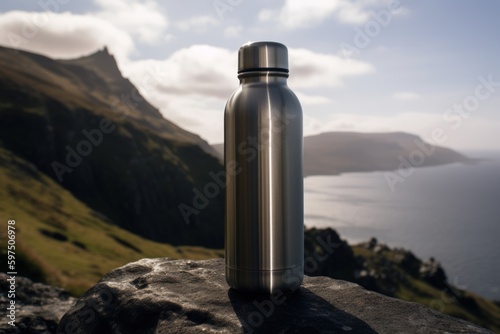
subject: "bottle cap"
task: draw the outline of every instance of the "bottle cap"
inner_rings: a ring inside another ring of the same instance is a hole
[[[257,71],[275,71],[288,73],[288,51],[285,45],[276,42],[264,41],[258,42],[248,42],[240,47],[238,55],[238,73]]]

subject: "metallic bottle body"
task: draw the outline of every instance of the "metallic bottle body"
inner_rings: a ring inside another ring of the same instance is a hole
[[[225,244],[226,280],[232,288],[252,292],[271,293],[277,289],[284,291],[294,290],[301,284],[303,277],[303,177],[302,158],[303,154],[302,111],[298,99],[286,84],[287,73],[261,72],[240,74],[240,86],[228,100],[225,111],[225,165],[226,175]]]

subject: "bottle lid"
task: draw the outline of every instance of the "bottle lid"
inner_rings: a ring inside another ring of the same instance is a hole
[[[275,71],[288,73],[288,51],[285,45],[276,42],[264,41],[258,42],[248,42],[240,47],[238,55],[238,73],[257,71]]]

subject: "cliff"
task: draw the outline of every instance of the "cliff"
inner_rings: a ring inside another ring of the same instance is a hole
[[[0,148],[30,165],[53,180],[87,206],[94,210],[106,222],[152,240],[179,245],[199,245],[216,248],[223,248],[223,193],[219,192],[203,202],[203,208],[195,207],[196,189],[203,192],[206,184],[213,181],[208,172],[222,171],[222,166],[211,147],[197,135],[188,132],[162,117],[159,111],[148,103],[133,84],[121,75],[115,60],[105,49],[88,56],[73,60],[56,60],[28,52],[0,47]],[[12,214],[12,206],[0,202],[0,211],[8,215]],[[188,208],[185,215],[178,207],[184,204]],[[54,222],[52,231],[61,233]]]

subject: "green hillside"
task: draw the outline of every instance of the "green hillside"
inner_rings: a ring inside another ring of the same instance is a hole
[[[408,301],[421,303],[440,312],[463,319],[500,333],[500,306],[493,302],[471,292],[457,288],[447,282],[446,275],[438,263],[428,272],[422,270],[425,265],[410,252],[402,249],[391,249],[382,245],[377,248],[369,247],[365,244],[352,247],[355,256],[363,259],[364,269],[373,281],[368,283],[368,287],[387,295]],[[361,283],[366,283],[370,280],[361,279]]]
[[[201,210],[194,209],[195,190],[203,192],[206,184],[213,181],[208,172],[220,172],[223,168],[218,158],[211,154],[212,148],[198,136],[184,130],[162,117],[158,110],[146,101],[129,81],[122,77],[113,57],[106,50],[75,60],[60,61],[27,52],[0,47],[0,145],[32,164],[41,172],[57,182],[87,206],[107,217],[110,223],[149,239],[179,245],[195,245],[216,248],[223,248],[223,191],[210,198]],[[185,217],[179,208],[183,203],[197,213]]]
[[[438,262],[432,260],[422,261],[407,250],[399,248],[391,248],[373,239],[367,242],[352,246],[347,244],[332,228],[322,229],[311,228],[305,230],[305,271],[308,276],[325,276],[354,282],[370,290],[392,297],[423,304],[440,312],[463,319],[500,333],[500,305],[468,291],[459,289],[448,282],[445,271]],[[422,323],[422,333],[426,332],[425,323]]]
[[[0,208],[2,244],[4,246],[7,219],[16,219],[17,271],[19,275],[40,279],[50,284],[63,287],[78,295],[97,282],[100,277],[112,269],[132,261],[147,257],[161,257],[203,259],[223,256],[222,251],[186,246],[176,247],[151,241],[135,235],[115,225],[110,224],[105,217],[90,208],[77,199],[68,191],[38,170],[31,164],[0,147]],[[5,268],[6,257],[4,253],[0,257],[0,267]],[[5,246],[0,250],[5,253]]]

